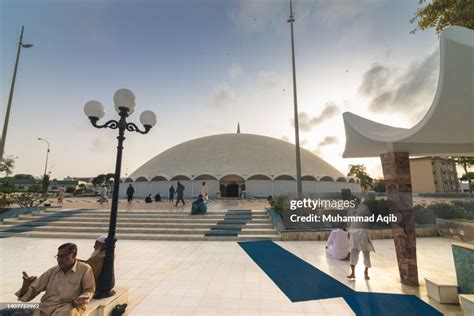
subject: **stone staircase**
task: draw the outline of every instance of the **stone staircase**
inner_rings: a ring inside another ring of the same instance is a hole
[[[192,216],[187,212],[178,210],[172,211],[146,210],[118,210],[116,237],[119,239],[154,240],[208,240],[231,241],[264,240],[281,240],[266,211],[242,210],[210,211],[205,215],[196,215]],[[110,210],[102,210],[74,209],[69,210],[57,209],[48,209],[12,218],[4,219],[0,227],[0,237],[10,237],[71,238],[81,238],[94,239],[99,235],[108,233]]]

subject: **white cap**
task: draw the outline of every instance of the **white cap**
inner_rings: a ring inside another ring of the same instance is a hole
[[[106,235],[102,235],[98,237],[97,237],[96,241],[100,242],[101,243],[105,243],[105,241],[107,237]]]

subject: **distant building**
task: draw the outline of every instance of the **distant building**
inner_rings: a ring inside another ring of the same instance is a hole
[[[422,157],[418,158],[414,158],[410,159],[411,180],[412,184],[412,191],[415,193],[433,193],[454,192],[458,192],[460,188],[455,162],[450,159],[439,157]]]
[[[27,191],[31,189],[35,186],[40,188],[42,184],[42,180],[36,179],[12,179],[8,182],[19,191]],[[60,186],[64,186],[66,189],[70,188],[76,190],[79,183],[79,181],[73,180],[51,180],[47,191],[52,191],[54,192],[58,190]]]

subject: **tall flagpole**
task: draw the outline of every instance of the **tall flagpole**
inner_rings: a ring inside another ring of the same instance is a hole
[[[292,1],[290,0],[290,14],[289,18],[286,22],[290,23],[291,29],[291,38],[292,58],[293,80],[294,107],[294,115],[295,135],[296,157],[296,170],[297,198],[302,200],[303,196],[301,170],[300,144],[299,141],[299,123],[298,116],[297,95],[296,78],[295,63],[294,42],[293,27],[293,23],[295,20],[294,15],[292,9]]]

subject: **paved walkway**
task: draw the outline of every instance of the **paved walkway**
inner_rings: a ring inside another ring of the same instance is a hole
[[[117,242],[117,256],[115,268],[116,286],[129,286],[129,304],[128,311],[130,315],[308,315],[354,315],[342,298],[293,303],[281,292],[269,278],[247,255],[236,242],[216,242],[142,241],[122,240]],[[459,306],[440,305],[426,298],[426,289],[423,278],[427,276],[455,280],[454,266],[450,245],[452,240],[441,238],[421,238],[417,239],[420,284],[420,289],[400,285],[394,248],[392,240],[374,240],[376,252],[372,257],[371,281],[363,280],[363,266],[357,266],[357,278],[355,282],[347,281],[345,277],[349,269],[347,261],[334,261],[326,257],[324,250],[325,242],[276,242],[281,246],[342,282],[359,291],[415,294],[447,315],[461,315]],[[21,271],[25,271],[36,276],[57,263],[54,258],[57,247],[67,240],[53,239],[23,238],[0,238],[1,264],[0,302],[14,302],[16,297],[12,294],[21,286]],[[75,242],[79,248],[78,258],[87,258],[92,250],[93,240],[78,239],[66,241]]]

